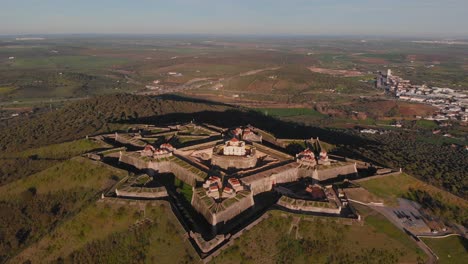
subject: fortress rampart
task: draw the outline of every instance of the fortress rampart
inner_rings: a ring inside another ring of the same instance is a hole
[[[128,187],[124,189],[116,189],[115,192],[117,196],[122,197],[141,198],[150,199],[154,199],[163,197],[167,197],[168,195],[167,191],[165,187],[152,188],[136,187]]]
[[[176,157],[171,157],[167,159],[163,160],[153,160],[148,158],[145,161],[145,158],[141,157],[134,153],[125,152],[121,152],[120,155],[119,161],[133,166],[139,169],[151,169],[158,172],[163,173],[173,173],[177,178],[186,183],[192,186],[196,186],[196,181],[203,181],[206,176],[206,173],[200,170],[194,168],[188,164],[184,161],[179,159]]]
[[[219,223],[226,222],[232,219],[249,208],[254,205],[253,194],[249,191],[241,191],[237,193],[235,197],[227,199],[219,203],[215,202],[213,198],[207,196],[205,191],[203,188],[193,189],[192,199],[191,203],[195,210],[202,214],[205,218],[211,225],[215,225]]]
[[[249,186],[254,196],[255,195],[264,192],[272,190],[274,184],[290,182],[298,180],[298,165],[294,163],[288,163],[288,164],[275,168],[270,169],[253,175],[242,178],[242,180],[245,184]]]
[[[220,140],[215,140],[211,141],[195,145],[193,145],[177,149],[176,151],[182,151],[181,154],[184,151],[198,149],[213,147],[220,142],[218,141]]]
[[[357,172],[356,163],[351,163],[353,164],[344,164],[339,166],[333,167],[328,167],[326,166],[317,170],[316,169],[312,178],[322,181],[328,180],[334,178],[335,178],[340,175],[345,175],[356,174]]]
[[[211,164],[217,166],[224,169],[233,168],[251,168],[256,166],[257,161],[257,157],[255,155],[249,156],[251,157],[245,156],[230,156],[220,155],[213,153],[211,161]]]
[[[282,198],[278,200],[277,204],[291,210],[297,211],[312,212],[332,214],[340,214],[341,210],[341,206],[332,206],[329,202],[324,202],[308,201],[299,199],[287,198],[283,196]]]
[[[298,178],[305,177],[311,177],[319,181],[324,181],[330,179],[336,178],[340,175],[348,175],[357,173],[357,169],[354,163],[352,164],[344,164],[333,167],[324,166],[318,169],[310,167],[299,167],[298,172]]]

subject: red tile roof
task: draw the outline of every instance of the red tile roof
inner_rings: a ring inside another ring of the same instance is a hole
[[[144,149],[146,151],[150,150],[154,151],[155,149],[152,145],[148,144],[147,144]]]

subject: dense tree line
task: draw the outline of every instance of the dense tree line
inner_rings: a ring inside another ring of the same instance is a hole
[[[418,136],[417,133],[401,132],[393,132],[381,135],[375,135],[367,136],[375,143],[358,146],[349,150],[393,168],[401,168],[405,171],[420,178],[429,183],[443,188],[459,196],[464,198],[468,197],[468,179],[467,175],[468,169],[468,152],[463,148],[453,147],[449,145],[439,145],[428,142]]]
[[[431,194],[426,191],[411,188],[405,197],[409,199],[417,202],[423,206],[423,208],[429,210],[433,214],[445,220],[449,220],[454,221],[460,223],[466,227],[468,226],[468,211],[456,205],[452,205],[445,202],[438,196]]]
[[[115,122],[122,122],[147,117],[162,115],[172,113],[191,113],[206,110],[225,110],[225,106],[195,102],[162,99],[158,98],[120,94],[121,95],[101,96],[73,103],[54,111],[4,121],[0,123],[0,150],[5,151],[17,150],[63,142],[102,132],[110,132],[109,124]]]

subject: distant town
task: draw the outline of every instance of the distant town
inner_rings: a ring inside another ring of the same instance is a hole
[[[455,121],[468,122],[468,95],[462,91],[456,90],[450,88],[430,87],[424,84],[419,85],[413,84],[411,82],[400,77],[392,74],[392,70],[388,69],[386,75],[379,71],[376,81],[376,87],[383,89],[387,92],[395,96],[400,100],[423,103],[429,104],[439,109],[438,111],[431,116],[419,117],[427,120],[444,121],[453,120]]]

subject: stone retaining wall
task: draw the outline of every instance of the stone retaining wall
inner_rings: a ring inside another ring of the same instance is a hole
[[[339,215],[341,211],[341,207],[333,208],[318,207],[307,205],[306,206],[306,201],[298,199],[293,199],[297,201],[294,205],[286,202],[281,199],[279,200],[278,200],[277,204],[291,210],[297,211],[312,212],[324,213],[331,214],[335,214]]]
[[[203,181],[204,179],[190,170],[181,166],[177,163],[171,160],[151,161],[146,161],[138,157],[133,156],[126,152],[121,152],[120,156],[119,161],[133,166],[139,169],[150,169],[156,171],[160,173],[173,173],[177,178],[186,183],[192,186],[196,186],[196,181]]]
[[[150,199],[154,199],[158,198],[167,197],[168,195],[167,191],[165,187],[151,188],[147,188],[152,190],[146,190],[142,188],[135,187],[131,189],[133,190],[117,189],[115,191],[116,195],[120,197],[139,198]]]
[[[343,175],[356,174],[357,172],[356,164],[354,163],[352,164],[348,164],[340,166],[329,168],[327,168],[316,170],[315,175],[311,176],[315,179],[322,181],[337,177],[339,175]]]
[[[219,167],[224,169],[235,168],[252,168],[256,166],[257,160],[257,156],[253,155],[249,157],[245,156],[230,156],[218,155],[213,153],[211,161],[211,164],[214,165],[219,166]]]
[[[245,177],[241,179],[245,184],[249,186],[254,195],[272,190],[274,184],[290,182],[298,180],[298,167],[288,164],[281,167],[266,171],[259,174],[257,174],[250,176]]]
[[[203,215],[208,222],[213,226],[219,223],[224,223],[232,219],[249,208],[254,205],[254,202],[252,193],[246,196],[239,199],[236,203],[232,204],[228,207],[214,213],[211,208],[220,204],[208,205],[202,199],[207,197],[200,196],[197,191],[194,190],[193,192],[191,204],[196,211]]]

